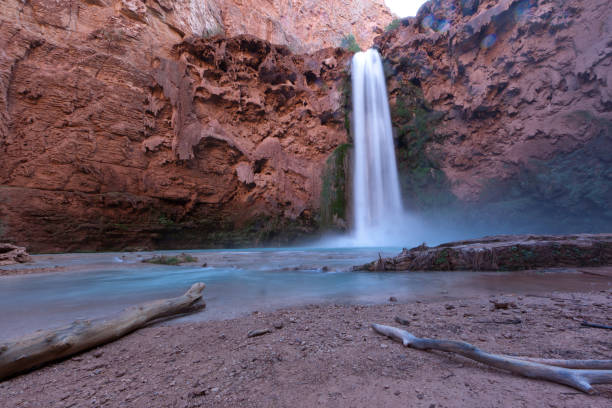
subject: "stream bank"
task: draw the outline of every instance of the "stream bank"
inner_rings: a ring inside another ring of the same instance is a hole
[[[498,292],[494,295],[469,296],[463,299],[369,305],[313,305],[282,309],[272,312],[257,312],[235,319],[146,328],[113,343],[0,384],[0,405],[66,407],[84,406],[127,407],[136,406],[159,407],[280,407],[284,406],[369,407],[496,407],[519,406],[608,407],[612,398],[612,385],[597,386],[600,395],[589,396],[564,386],[515,376],[451,355],[407,349],[373,332],[368,325],[373,322],[397,326],[395,315],[410,320],[408,330],[422,336],[463,340],[491,352],[551,358],[612,358],[612,345],[605,330],[580,327],[580,319],[610,324],[612,288],[603,289],[539,294]],[[248,331],[270,327],[272,333],[247,339]],[[491,301],[510,304],[509,309],[497,309]],[[601,278],[601,285],[610,285],[610,279]]]

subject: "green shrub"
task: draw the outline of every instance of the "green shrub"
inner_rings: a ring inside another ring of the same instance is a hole
[[[174,225],[174,221],[170,218],[165,215],[166,214],[161,214],[158,218],[159,225],[160,224],[164,226],[170,226]]]
[[[392,31],[396,29],[400,26],[401,22],[401,20],[397,18],[396,18],[386,27],[385,31],[388,32]]]
[[[164,265],[168,265],[177,266],[183,263],[190,263],[197,262],[198,259],[188,254],[183,253],[176,256],[167,256],[163,255],[159,256],[155,256],[151,258],[142,260],[143,263],[148,263]]]
[[[362,51],[360,47],[357,43],[355,36],[353,34],[349,34],[344,37],[341,41],[340,47],[345,49],[350,52],[356,53]]]

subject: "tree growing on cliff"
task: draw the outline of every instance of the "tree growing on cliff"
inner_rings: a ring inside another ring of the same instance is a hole
[[[356,53],[362,51],[360,47],[357,43],[355,36],[353,34],[349,34],[342,38],[340,45],[340,47],[345,49],[350,52]]]
[[[401,20],[397,18],[396,18],[386,27],[385,31],[388,32],[392,31],[396,29],[400,26],[401,22]]]

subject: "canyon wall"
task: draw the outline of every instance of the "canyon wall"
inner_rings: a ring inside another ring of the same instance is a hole
[[[221,11],[208,2],[179,1],[95,0],[79,1],[1,0],[0,45],[0,240],[26,245],[30,251],[56,251],[253,245],[262,242],[284,243],[317,229],[323,168],[328,156],[347,139],[341,91],[349,55],[340,49],[327,49],[308,55],[295,55],[286,47],[246,35],[231,38],[194,36],[190,33],[213,32],[221,21]]]
[[[479,224],[483,232],[603,232],[612,229],[612,55],[612,17],[609,0],[472,0],[468,1],[432,0],[423,7],[416,18],[410,18],[375,40],[385,58],[406,206],[415,211],[429,211],[430,215],[455,214],[447,226],[475,230]],[[462,219],[463,226],[453,225],[457,218]]]
[[[378,1],[313,2],[118,0],[0,0],[0,240],[26,246],[32,251],[53,251],[234,246],[289,243],[320,230],[322,224],[346,229],[350,216],[350,121],[347,113],[349,53],[335,47],[299,55],[294,53],[334,44],[351,32],[364,47],[375,31],[375,21],[390,21]],[[416,16],[393,24],[375,40],[384,58],[392,109],[400,172],[406,207],[431,217],[449,213],[445,226],[455,227],[459,217],[472,235],[483,232],[597,232],[612,229],[612,21],[607,0],[432,0]]]
[[[364,50],[370,47],[375,36],[382,33],[382,30],[392,22],[393,16],[384,4],[384,0],[230,0],[219,2],[227,35],[251,34],[274,43],[287,45],[295,52],[310,52],[329,47],[337,47],[347,35],[353,35],[358,45]]]

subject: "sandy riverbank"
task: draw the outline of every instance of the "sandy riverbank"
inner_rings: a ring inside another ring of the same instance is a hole
[[[612,331],[581,327],[579,321],[583,320],[612,325],[612,289],[588,293],[552,293],[548,295],[506,295],[473,297],[461,300],[370,306],[314,306],[286,309],[270,313],[255,313],[239,319],[146,328],[111,344],[0,384],[0,407],[73,407],[94,406],[117,407],[285,407],[462,407],[508,407],[513,406],[564,407],[608,407],[612,402],[612,385],[597,386],[600,395],[588,396],[565,386],[519,377],[450,355],[407,349],[374,333],[368,325],[372,322],[395,325],[394,316],[400,316],[410,320],[409,330],[420,336],[465,340],[487,351],[547,358],[612,358]],[[492,299],[516,304],[516,308],[492,310]],[[271,327],[273,333],[247,339],[249,330]]]

